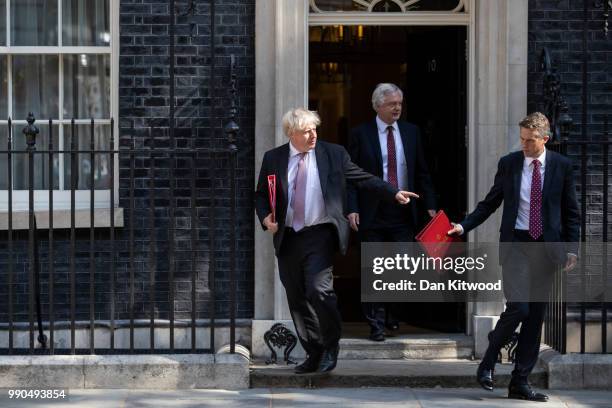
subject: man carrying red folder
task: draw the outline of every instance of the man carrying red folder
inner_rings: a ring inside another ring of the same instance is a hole
[[[557,265],[564,265],[567,272],[576,266],[579,231],[579,215],[575,192],[571,160],[545,148],[550,132],[549,120],[543,114],[536,112],[525,117],[520,123],[520,140],[522,151],[513,152],[500,159],[492,188],[487,195],[465,219],[448,231],[448,235],[461,235],[475,228],[486,220],[503,203],[503,212],[500,233],[500,258],[506,307],[494,329],[489,335],[489,345],[477,371],[477,381],[485,390],[494,390],[494,367],[500,350],[521,323],[514,369],[507,397],[535,401],[548,401],[547,395],[532,390],[527,380],[538,359],[542,323],[546,308],[546,302],[536,302],[524,298],[532,291],[537,291],[540,299],[547,298],[545,291],[550,290],[550,280]]]
[[[342,253],[346,252],[350,228],[345,217],[346,181],[358,184],[361,188],[379,196],[386,201],[407,204],[416,194],[398,189],[361,169],[352,163],[344,147],[317,140],[316,127],[321,123],[317,113],[298,107],[286,113],[283,118],[283,129],[290,142],[265,153],[255,194],[256,211],[263,228],[273,234],[273,241],[278,262],[280,279],[286,291],[289,307],[299,340],[307,354],[306,360],[295,368],[296,373],[327,372],[335,368],[339,350],[338,346],[341,333],[341,321],[334,292],[332,274],[334,253],[339,249]]]

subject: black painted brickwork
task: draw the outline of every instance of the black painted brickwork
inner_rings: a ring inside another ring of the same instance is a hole
[[[238,289],[237,317],[253,317],[253,224],[254,100],[254,1],[215,0],[214,64],[215,93],[211,88],[211,49],[210,2],[197,1],[195,14],[184,16],[190,2],[177,0],[176,54],[176,121],[175,138],[177,148],[226,147],[222,128],[229,114],[229,76],[230,54],[237,56],[238,122],[241,128],[238,142],[237,177],[237,269]],[[168,119],[169,111],[169,1],[151,0],[125,1],[121,1],[120,122],[121,144],[126,147],[133,137],[136,147],[169,147]],[[177,249],[190,249],[189,189],[192,166],[197,172],[197,198],[199,235],[198,278],[198,300],[206,301],[208,247],[209,206],[211,202],[210,155],[201,154],[194,165],[188,157],[177,161],[175,201],[177,208]],[[229,261],[229,176],[227,159],[221,153],[217,159],[215,188],[217,253],[216,293],[218,314],[227,316],[229,285],[228,277]],[[156,171],[155,195],[160,214],[157,231],[161,236],[160,246],[166,248],[167,223],[169,196],[169,172],[167,159],[155,163]],[[175,273],[185,281],[176,288],[180,297],[187,301],[191,287],[189,253]],[[137,183],[141,188],[143,211],[148,212],[148,157],[142,157]],[[120,194],[124,201],[127,197],[126,163],[122,163],[124,177]],[[206,312],[207,306],[204,302],[199,310]]]
[[[542,74],[539,70],[540,51],[546,46],[550,51],[553,65],[560,74],[562,83],[561,89],[569,106],[569,112],[574,124],[570,138],[579,140],[582,136],[582,101],[583,77],[582,72],[583,50],[584,4],[583,0],[529,0],[529,60],[528,83],[528,112],[542,109]],[[603,136],[604,114],[612,115],[612,32],[606,40],[604,35],[603,10],[594,8],[594,1],[586,0],[589,6],[588,41],[588,100],[587,137],[599,141]],[[602,150],[598,147],[589,149],[587,168],[587,240],[600,241],[602,236],[602,215],[604,211],[602,197]],[[579,148],[573,148],[567,153],[574,159],[577,179],[577,192],[580,199],[580,161],[578,156]],[[607,233],[612,237],[612,226]],[[612,211],[612,202],[607,210]]]
[[[197,8],[194,16],[181,16],[187,9],[188,1],[177,1],[176,50],[176,119],[175,141],[178,148],[224,148],[226,144],[222,128],[229,114],[229,71],[230,55],[235,54],[237,63],[238,115],[237,121],[241,129],[238,140],[237,171],[237,219],[235,224],[237,235],[237,318],[253,317],[253,268],[254,92],[254,26],[255,0],[216,0],[215,61],[216,93],[211,90],[211,58],[210,1],[195,1]],[[119,99],[119,146],[125,150],[133,143],[136,148],[169,149],[169,0],[121,0],[120,24]],[[176,188],[173,199],[176,206],[176,226],[175,319],[190,318],[191,263],[190,176],[195,170],[197,181],[197,217],[198,235],[197,252],[197,318],[209,317],[208,289],[209,225],[211,197],[211,154],[202,152],[193,161],[191,156],[180,156],[176,163]],[[149,220],[150,157],[140,153],[135,156],[135,318],[150,318],[149,286],[150,278],[149,246],[150,228]],[[167,151],[155,159],[155,261],[156,265],[155,318],[168,318],[168,230],[170,194],[169,187],[169,167],[171,163]],[[215,188],[216,256],[216,317],[228,317],[229,283],[229,176],[227,158],[222,153],[217,155]],[[121,154],[119,202],[125,210],[125,227],[116,231],[116,319],[129,319],[129,264],[128,227],[131,221],[129,217],[129,155]],[[95,319],[110,318],[110,245],[108,229],[97,229],[96,234]],[[55,320],[69,319],[69,231],[56,231],[55,260]],[[89,320],[89,231],[81,230],[78,234],[76,265],[77,299],[77,320]],[[27,321],[27,232],[15,232],[15,321]],[[40,243],[43,319],[48,319],[48,253],[47,230],[39,234]],[[7,243],[5,232],[0,241],[0,280],[0,322],[7,322],[6,250]]]
[[[175,133],[177,147],[190,147],[192,142],[198,147],[225,146],[221,126],[228,113],[227,86],[229,54],[234,53],[238,57],[239,121],[241,132],[238,144],[238,280],[238,317],[253,316],[253,247],[252,198],[254,131],[254,0],[216,0],[217,24],[215,45],[218,91],[212,96],[210,86],[210,51],[209,2],[197,1],[196,17],[177,17],[176,61],[177,129]],[[122,148],[129,147],[132,137],[136,148],[149,147],[154,138],[156,147],[168,147],[169,81],[168,25],[169,21],[168,0],[121,0],[120,106],[119,127]],[[581,136],[582,44],[583,0],[529,0],[529,60],[528,111],[541,109],[542,76],[538,68],[540,51],[545,45],[551,52],[553,63],[561,74],[562,86],[574,122],[573,139]],[[600,137],[604,113],[612,113],[612,39],[604,39],[601,10],[592,9],[589,26],[589,105],[588,132],[592,138]],[[178,160],[175,200],[177,205],[177,291],[175,308],[178,317],[187,317],[189,309],[189,278],[190,256],[188,206],[191,160]],[[135,219],[136,238],[136,317],[148,317],[148,237],[150,232],[148,228],[148,156],[136,158],[137,215]],[[156,316],[167,317],[167,246],[168,160],[158,159],[156,163],[156,234],[158,238]],[[207,317],[208,207],[210,203],[209,156],[201,155],[197,161],[199,243],[198,248],[198,317]],[[219,270],[217,312],[227,312],[228,226],[226,161],[219,159],[217,187],[218,264]],[[96,318],[108,318],[108,231],[96,231]],[[58,231],[56,248],[56,318],[67,317],[68,235]],[[601,155],[594,151],[589,156],[590,175],[588,229],[589,237],[596,240],[601,233],[599,222],[602,213],[601,194],[596,185],[601,173]],[[78,259],[77,263],[78,319],[89,318],[88,301],[89,269],[87,232],[79,232]],[[128,268],[125,230],[118,232],[117,293],[117,318],[127,318]],[[15,279],[15,292],[19,321],[25,318],[27,277],[25,235],[17,233]],[[120,205],[127,209],[129,160],[124,156],[121,161]],[[48,285],[46,267],[46,234],[41,232],[42,290],[44,304]],[[0,321],[6,321],[6,285],[0,285]],[[2,238],[2,279],[6,278],[6,239]],[[176,1],[180,13],[186,9],[187,1]],[[189,36],[190,22],[195,22],[195,37]],[[211,104],[215,107],[211,118]]]

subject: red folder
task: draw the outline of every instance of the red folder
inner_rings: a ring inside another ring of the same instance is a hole
[[[446,233],[453,228],[447,216],[441,209],[430,221],[416,237],[415,236],[416,241],[421,242],[424,249],[430,257],[444,257],[448,250],[452,242],[461,242],[460,238],[456,236],[450,236]]]
[[[275,223],[275,219],[276,197],[276,176],[274,175],[269,175],[267,176],[268,184],[269,200],[272,216],[272,222]]]

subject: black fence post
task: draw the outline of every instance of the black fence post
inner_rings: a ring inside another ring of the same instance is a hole
[[[216,175],[217,159],[215,146],[215,142],[217,119],[215,109],[216,103],[216,89],[217,85],[215,72],[216,44],[216,8],[215,0],[210,0],[210,17],[209,21],[210,29],[210,37],[209,56],[210,60],[209,89],[211,101],[209,111],[210,119],[210,159],[208,165],[210,184],[210,202],[208,212],[209,269],[208,274],[208,279],[209,299],[208,303],[209,313],[209,336],[210,352],[215,354],[216,305],[216,271],[217,267],[216,260],[216,224],[215,220],[216,212]]]
[[[115,186],[115,156],[114,119],[111,117],[110,128],[110,141],[109,145],[110,149],[109,161],[110,173],[110,201],[109,205],[110,221],[110,277],[110,287],[111,291],[110,296],[110,349],[115,350],[115,288],[116,284],[115,259]]]
[[[559,314],[557,321],[560,317],[559,327],[560,325],[559,342],[556,346],[556,350],[565,355],[567,351],[567,304],[566,300],[567,280],[567,275],[564,271],[560,271],[560,297],[558,306]],[[561,115],[559,119],[559,127],[561,134],[561,142],[559,148],[559,152],[565,156],[567,153],[567,144],[573,124],[573,120],[570,115],[569,117],[567,103],[563,100],[561,107]]]
[[[130,168],[129,173],[129,257],[130,258],[129,265],[129,319],[130,323],[129,328],[129,350],[132,355],[134,352],[134,316],[135,294],[135,285],[134,281],[135,277],[135,263],[134,258],[135,254],[134,233],[135,201],[135,144],[133,132],[131,136],[129,155]]]
[[[96,271],[95,262],[95,213],[94,209],[95,197],[95,139],[94,118],[90,119],[90,153],[89,157],[90,163],[90,172],[89,176],[90,192],[89,215],[90,219],[89,238],[89,242],[90,246],[89,251],[89,313],[90,317],[89,338],[89,350],[90,354],[94,354],[95,342],[95,278]]]
[[[155,212],[155,133],[151,131],[149,155],[149,214],[149,255],[148,266],[149,280],[148,284],[149,304],[149,325],[149,351],[153,352],[155,345],[155,288],[157,264],[157,250],[156,235]]]
[[[48,277],[49,321],[49,346],[50,354],[54,354],[54,250],[53,199],[54,186],[53,161],[53,152],[54,148],[53,141],[53,124],[52,119],[49,119],[48,164],[48,184],[49,208],[48,241],[48,266],[49,270]]]
[[[40,278],[38,256],[38,247],[35,215],[34,208],[34,154],[36,150],[36,137],[40,130],[34,125],[35,119],[33,113],[30,112],[26,120],[28,124],[22,131],[26,138],[28,162],[29,220],[28,248],[29,272],[29,341],[29,346],[30,354],[34,353],[34,300],[36,303],[36,309],[39,335],[37,339],[43,349],[46,348],[46,337],[42,330],[42,324],[40,294]]]
[[[8,205],[8,244],[8,272],[8,331],[8,353],[13,355],[13,339],[14,335],[13,324],[13,302],[14,298],[13,293],[13,227],[13,216],[12,197],[13,193],[12,182],[12,125],[11,118],[8,119],[7,148],[8,153],[7,166]]]
[[[176,19],[175,0],[170,0],[170,15],[169,34],[170,38],[169,55],[170,62],[169,73],[170,77],[169,92],[169,133],[170,151],[168,156],[170,168],[169,171],[169,210],[168,247],[168,283],[169,325],[169,346],[172,353],[175,347],[174,343],[175,321],[174,315],[175,303],[174,283],[175,269],[175,195],[175,170],[176,156],[175,133],[175,110],[176,106],[175,93],[175,64],[176,60],[175,55],[175,27]]]
[[[561,78],[553,66],[548,48],[543,48],[540,57],[540,70],[544,73],[543,82],[543,110],[550,122],[550,140],[547,146],[552,150],[565,155],[567,151],[567,143],[573,122],[573,119],[569,116],[567,103],[561,92]],[[546,328],[545,342],[561,353],[566,352],[567,326],[567,304],[566,300],[567,280],[566,274],[560,270],[555,273],[545,322]]]
[[[608,248],[607,244],[608,240],[608,193],[609,173],[608,169],[609,163],[609,118],[607,114],[604,117],[603,150],[603,178],[602,182],[603,194],[603,218],[602,222],[603,226],[602,231],[603,250],[602,257],[602,283],[604,296],[602,300],[601,321],[601,340],[602,354],[607,354],[607,326],[608,300],[607,296],[608,292]]]
[[[588,78],[589,62],[589,13],[590,15],[589,1],[583,0],[582,48],[582,96],[581,101],[582,107],[581,126],[582,142],[580,155],[581,163],[581,239],[580,267],[581,271],[581,286],[580,321],[580,354],[585,353],[586,345],[586,306],[584,301],[586,272],[585,274],[585,257],[586,253],[585,249],[586,235],[586,203],[587,196],[586,192],[587,186],[587,153],[588,127],[588,116],[589,112],[588,108],[589,94]]]
[[[29,322],[29,346],[30,354],[33,354],[34,348],[34,320],[33,316],[34,300],[34,271],[36,267],[36,263],[34,257],[34,249],[36,236],[35,229],[34,200],[34,156],[36,137],[39,132],[38,128],[34,124],[34,118],[31,112],[27,119],[28,125],[23,129],[23,133],[26,137],[28,161],[28,179],[29,201],[29,223],[28,246],[28,261],[29,263],[28,288],[29,310],[28,308]]]
[[[235,61],[235,57],[232,53],[230,65],[230,76],[231,86],[230,90],[231,98],[230,116],[229,121],[224,128],[227,139],[229,155],[230,183],[230,224],[231,228],[230,233],[230,312],[230,353],[235,353],[235,345],[236,285],[236,278],[235,274],[236,264],[236,163],[237,147],[236,145],[237,135],[240,129],[238,125],[235,121],[237,112],[236,99],[237,91],[236,84]]]
[[[70,334],[71,354],[75,354],[76,350],[76,310],[76,244],[76,220],[75,216],[76,204],[76,191],[78,184],[77,143],[77,135],[74,117],[71,121],[70,132],[71,137],[70,148],[70,265],[69,269],[70,279]]]

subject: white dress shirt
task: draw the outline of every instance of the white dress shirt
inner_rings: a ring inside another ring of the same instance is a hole
[[[305,221],[304,226],[306,227],[324,223],[330,221],[327,215],[320,182],[315,150],[313,149],[305,154],[304,159],[308,165],[307,182],[305,198]],[[300,157],[300,153],[290,142],[289,145],[290,150],[289,154],[288,171],[288,203],[285,225],[291,228],[293,220],[293,210],[291,205]]]
[[[529,230],[530,199],[533,173],[533,161],[536,159],[529,157],[524,157],[520,187],[518,214],[515,225],[515,229],[525,230]],[[542,185],[539,187],[543,188],[545,169],[546,149],[544,149],[543,153],[537,158],[541,164],[540,169],[541,181]]]
[[[392,125],[395,144],[396,158],[396,163],[397,167],[396,171],[399,190],[407,190],[407,167],[402,140],[397,122],[389,125],[376,116],[376,121],[377,125],[382,157],[383,171],[383,180],[388,182],[388,160],[387,137],[387,127]]]
[[[529,230],[529,219],[530,203],[531,185],[533,173],[533,168],[532,163],[535,158],[525,157],[523,163],[520,187],[518,215],[515,224],[515,229],[525,230]],[[543,152],[537,159],[541,162],[540,170],[542,186],[543,187],[545,168],[546,148]],[[462,224],[456,224],[460,227],[461,231],[458,235],[463,235],[464,231]]]
[[[533,166],[532,164],[535,158],[525,157],[523,163],[519,196],[519,205],[517,219],[515,225],[515,229],[525,230],[529,230],[529,218],[530,200],[533,170]],[[543,192],[543,186],[545,174],[546,160],[546,147],[542,154],[537,158],[541,165],[540,168],[541,181],[542,185],[541,188]],[[460,230],[459,235],[463,235],[464,231],[462,224],[456,224]],[[566,255],[576,257],[576,254],[569,252]]]

